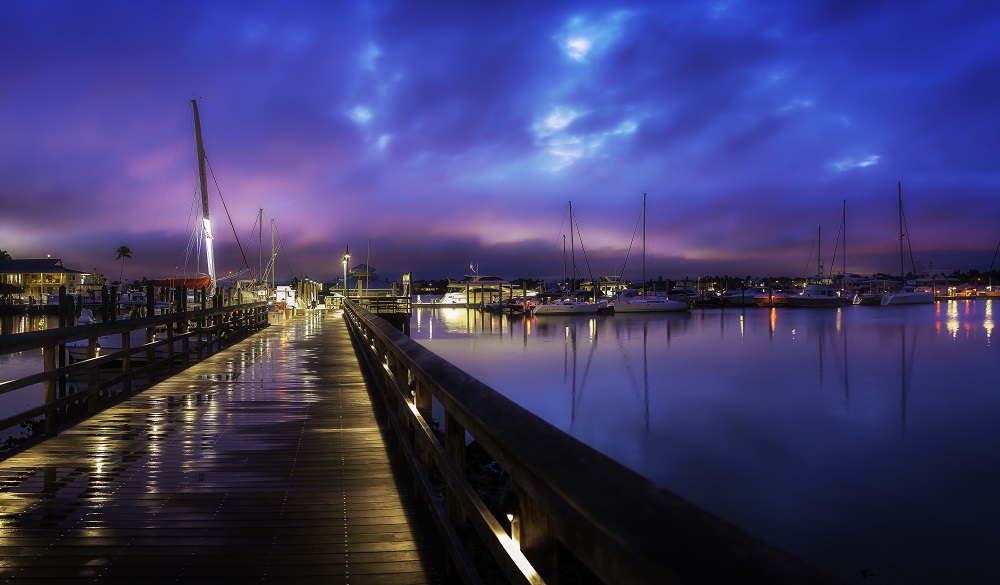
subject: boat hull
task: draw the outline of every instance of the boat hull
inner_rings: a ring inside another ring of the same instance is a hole
[[[661,300],[644,300],[618,301],[611,303],[615,313],[637,313],[660,312],[672,312],[685,311],[689,310],[689,306],[687,302],[665,299]]]
[[[882,296],[881,301],[882,306],[902,305],[923,304],[930,304],[934,302],[934,294],[931,292],[915,291],[917,292],[889,293]]]
[[[533,315],[562,315],[597,314],[602,307],[598,304],[582,302],[557,302],[539,305],[534,308]]]

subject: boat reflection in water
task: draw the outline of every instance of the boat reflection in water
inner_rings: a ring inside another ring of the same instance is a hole
[[[992,560],[1000,542],[993,520],[1000,512],[995,486],[1000,484],[1000,460],[994,452],[1000,441],[1000,397],[994,377],[1000,346],[992,337],[994,301],[978,300],[906,306],[890,311],[880,307],[856,306],[820,311],[750,308],[697,310],[689,313],[528,318],[463,311],[461,327],[437,313],[417,311],[411,324],[410,336],[556,426],[686,498],[797,555],[851,581],[875,573],[878,583],[1000,583],[1000,567]]]

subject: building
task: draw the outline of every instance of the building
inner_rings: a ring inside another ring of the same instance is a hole
[[[22,297],[34,299],[37,303],[45,303],[49,294],[58,294],[60,286],[66,285],[67,293],[76,293],[85,292],[85,285],[89,285],[89,279],[90,273],[83,272],[63,267],[61,259],[45,258],[38,259],[22,259],[0,260],[0,282],[18,287],[23,289]]]

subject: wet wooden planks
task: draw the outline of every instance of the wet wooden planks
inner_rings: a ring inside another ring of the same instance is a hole
[[[445,552],[435,527],[406,484],[405,471],[391,461],[347,332],[341,319],[317,314],[293,319],[236,345],[65,432],[0,463],[0,581],[186,582],[365,583],[445,583]]]

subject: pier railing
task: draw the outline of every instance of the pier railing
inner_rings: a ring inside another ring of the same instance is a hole
[[[145,379],[151,384],[158,372],[172,373],[200,360],[268,325],[268,305],[264,302],[194,310],[186,310],[147,317],[65,327],[0,336],[0,355],[42,349],[38,373],[16,379],[0,381],[0,395],[42,383],[42,404],[0,419],[0,432],[42,418],[44,433],[52,434],[65,419],[95,412],[99,409],[101,396],[119,387],[122,395],[131,394],[133,380]],[[88,339],[87,358],[69,363],[65,344]],[[120,335],[120,351],[101,351],[99,338]],[[144,344],[132,345],[132,331],[145,331]],[[141,360],[143,366],[132,365]]]
[[[478,550],[487,549],[509,583],[579,582],[581,568],[603,583],[693,584],[698,583],[826,584],[841,581],[695,506],[564,433],[441,358],[356,303],[348,301],[344,312],[358,351],[382,399],[418,486],[448,544],[451,564],[466,583],[482,583]],[[509,476],[509,492],[490,507],[469,480],[466,459],[470,436]],[[443,433],[435,429],[434,411],[443,411]]]

